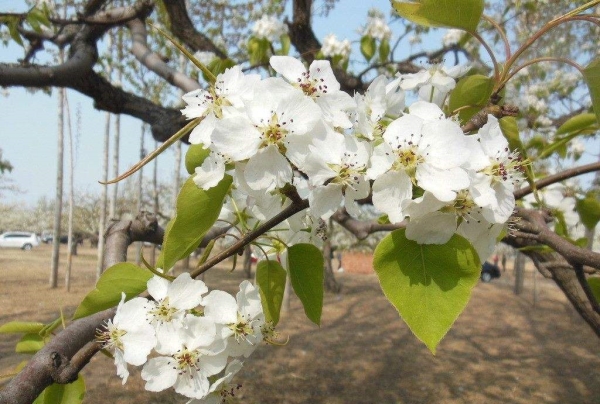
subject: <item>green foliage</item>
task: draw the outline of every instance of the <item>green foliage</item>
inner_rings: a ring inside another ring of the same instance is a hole
[[[581,199],[577,199],[576,204],[576,209],[580,217],[581,221],[587,229],[594,229],[600,220],[600,202],[598,198],[599,196],[597,192],[590,191],[586,194],[585,198]]]
[[[10,334],[13,333],[39,333],[44,327],[44,323],[34,322],[29,322],[14,321],[3,324],[0,328],[0,333]]]
[[[227,69],[235,66],[235,62],[229,58],[225,59],[218,58],[214,58],[207,67],[208,69],[215,77],[222,73]],[[203,77],[207,83],[211,81],[209,77],[203,71]]]
[[[472,32],[476,31],[476,29],[483,12],[484,4],[483,0],[417,0],[408,2],[402,1],[392,0],[393,7],[400,16],[420,25],[435,27],[442,27],[457,28]]]
[[[590,92],[590,95],[594,111],[598,122],[600,122],[600,58],[597,58],[591,62],[587,65],[583,71],[583,75]]]
[[[188,173],[192,175],[195,174],[195,168],[201,166],[203,162],[208,156],[210,154],[210,150],[205,148],[200,144],[191,144],[188,149],[186,153],[185,160],[185,166]]]
[[[367,61],[370,61],[374,55],[377,47],[375,38],[366,35],[361,38],[360,47],[361,52]]]
[[[593,133],[598,130],[598,125],[597,120],[595,114],[591,113],[583,113],[572,117],[559,127],[557,131],[556,130],[556,135],[560,135],[567,134],[575,132]]]
[[[267,321],[272,321],[274,326],[278,324],[280,317],[280,312],[283,298],[287,275],[285,270],[278,261],[267,260],[258,262],[256,273],[256,280],[259,287],[263,309]]]
[[[77,380],[69,384],[53,384],[47,387],[36,399],[32,404],[77,404],[82,403],[86,390],[83,377],[80,373]]]
[[[288,55],[289,52],[291,47],[291,40],[289,36],[290,35],[285,34],[280,36],[281,48],[277,53],[279,55]]]
[[[254,66],[263,64],[268,63],[269,59],[270,43],[267,39],[260,39],[255,37],[251,37],[248,42],[248,49],[250,64]]]
[[[177,261],[188,255],[197,248],[205,234],[213,225],[219,216],[223,202],[232,182],[232,177],[228,175],[217,185],[206,191],[197,187],[191,176],[184,184],[177,198],[176,215],[172,222],[166,230],[162,249],[158,259],[158,267],[167,270],[173,267]]]
[[[292,285],[296,294],[301,301],[306,315],[315,324],[320,325],[323,303],[323,282],[324,262],[322,252],[315,246],[311,244],[296,244],[288,249],[288,267]]]
[[[109,308],[116,306],[121,300],[121,293],[125,292],[127,300],[146,290],[146,283],[152,277],[152,273],[133,264],[129,263],[118,263],[105,271],[98,281],[94,290],[88,293],[76,310],[73,319],[82,318]]]
[[[591,277],[587,279],[587,280],[591,290],[597,302],[600,302],[600,277]]]
[[[381,63],[383,63],[387,61],[391,50],[389,41],[385,39],[383,40],[382,40],[379,46],[379,58]]]
[[[414,334],[435,354],[436,347],[469,301],[473,287],[477,284],[480,273],[480,263],[477,253],[467,240],[455,234],[445,245],[420,245],[406,238],[404,228],[391,233],[382,240],[375,251],[373,265],[384,293]]]
[[[15,352],[20,353],[33,354],[42,349],[45,343],[43,338],[37,333],[28,333],[23,336],[16,345]]]
[[[466,122],[483,107],[487,105],[493,90],[494,84],[493,80],[486,76],[479,74],[475,74],[461,79],[457,84],[454,90],[451,92],[449,100],[449,109],[452,113],[460,108],[459,115],[461,122]]]

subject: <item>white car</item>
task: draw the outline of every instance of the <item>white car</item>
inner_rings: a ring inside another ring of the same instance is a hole
[[[20,248],[24,250],[30,250],[34,247],[40,245],[40,240],[35,233],[25,232],[7,232],[0,235],[0,247],[9,247]]]

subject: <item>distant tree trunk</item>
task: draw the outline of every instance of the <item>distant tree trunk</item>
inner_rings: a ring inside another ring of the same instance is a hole
[[[73,144],[74,140],[71,122],[70,108],[66,94],[65,92],[64,100],[67,122],[67,130],[69,142],[69,194],[68,198],[69,202],[68,219],[68,236],[67,261],[65,277],[65,287],[67,292],[70,292],[71,280],[72,260],[74,247],[73,246],[77,244],[77,240],[73,240],[73,223],[74,201],[74,149]]]
[[[153,204],[153,212],[156,216],[159,211],[159,201],[158,178],[158,158],[155,158],[153,168],[152,186]],[[153,245],[152,250],[151,260],[150,264],[155,267],[156,259],[156,251],[157,249],[155,245]],[[155,150],[158,146],[158,142],[155,141]],[[167,271],[171,268],[163,268],[164,271]]]
[[[519,296],[523,291],[524,287],[524,273],[525,255],[522,253],[517,251],[516,256],[514,261],[515,273],[515,278],[514,293]]]
[[[137,210],[138,214],[142,211],[143,207],[143,199],[142,201],[143,193],[143,166],[138,173],[138,180],[136,193],[137,205]],[[141,126],[140,147],[140,160],[144,158],[146,153],[144,146],[144,138],[146,130],[146,125],[144,122]],[[136,264],[139,265],[141,264],[141,257],[143,246],[143,242],[137,242]]]
[[[120,135],[120,114],[116,114],[114,117],[113,149],[112,162],[112,168],[113,178],[116,178],[119,174]],[[118,183],[116,183],[111,185],[111,194],[109,208],[109,217],[114,220],[119,220],[117,209],[118,187]],[[122,45],[122,38],[119,34],[115,39],[115,34],[111,33],[108,37],[110,41],[116,45],[116,60],[122,60],[123,56]],[[120,68],[116,68],[116,79],[117,83],[120,83],[122,78],[122,73]],[[111,42],[107,47],[111,48]],[[107,73],[110,78],[110,72]]]
[[[104,269],[104,264],[105,240],[104,235],[107,224],[107,212],[108,198],[107,185],[102,185],[101,189],[100,212],[98,236],[97,258],[96,277],[98,280]],[[102,178],[103,182],[108,181],[109,165],[108,167],[109,155],[110,133],[110,126],[111,114],[107,112],[105,116],[105,128],[103,146],[103,153]]]
[[[341,291],[341,287],[340,283],[336,280],[334,275],[332,261],[333,253],[331,244],[330,237],[323,244],[324,270],[325,289],[330,292],[337,294]]]
[[[59,255],[60,249],[60,236],[61,230],[62,208],[63,186],[63,170],[64,148],[64,103],[66,90],[61,87],[58,91],[59,102],[58,105],[57,164],[56,187],[56,192],[54,212],[53,237],[53,245],[50,277],[49,286],[52,288],[57,288],[58,284]],[[64,52],[61,48],[59,52],[59,62],[64,63]]]
[[[251,279],[252,277],[252,251],[250,245],[247,245],[244,250],[244,254],[243,269],[246,279]]]

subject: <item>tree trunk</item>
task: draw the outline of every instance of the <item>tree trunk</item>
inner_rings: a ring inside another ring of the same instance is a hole
[[[61,87],[58,91],[59,102],[58,106],[57,163],[56,188],[56,192],[54,212],[53,239],[53,244],[50,279],[49,284],[52,289],[58,287],[58,276],[61,228],[62,212],[63,182],[63,169],[64,147],[64,102],[66,90]],[[64,60],[64,51],[61,49],[59,58],[61,64]]]
[[[339,282],[335,279],[332,262],[333,254],[330,238],[328,238],[324,243],[323,247],[324,267],[325,289],[330,292],[337,294],[341,291],[341,286]]]
[[[143,167],[139,169],[138,176],[137,188],[136,192],[137,206],[137,210],[138,214],[142,211],[143,207]],[[140,144],[140,160],[145,157],[144,138],[146,130],[146,124],[142,123],[141,127]],[[136,264],[139,265],[141,264],[141,257],[143,246],[143,242],[136,242]]]
[[[96,278],[99,279],[104,269],[104,265],[105,239],[104,235],[107,224],[107,216],[108,194],[107,185],[102,185],[101,192],[101,200],[98,236],[97,259]],[[102,176],[103,182],[107,182],[109,169],[108,170],[110,135],[110,126],[111,114],[107,112],[105,118],[105,128],[103,146],[103,155]]]
[[[524,271],[525,257],[522,253],[517,251],[517,253],[514,262],[515,274],[515,278],[514,293],[519,296],[523,291],[524,285]]]
[[[71,280],[72,263],[73,251],[73,245],[77,243],[77,241],[73,239],[73,223],[74,201],[74,149],[73,144],[74,140],[71,121],[70,108],[67,97],[65,92],[64,100],[67,122],[67,130],[69,141],[69,193],[68,200],[69,198],[68,215],[68,237],[67,260],[65,279],[65,287],[67,292],[70,292]]]
[[[113,145],[112,168],[113,178],[118,177],[119,173],[120,136],[120,114],[116,114],[114,118],[114,132],[113,137],[114,141]],[[112,220],[119,220],[119,214],[117,211],[118,183],[111,184],[111,195],[109,209],[109,215]],[[119,35],[114,39],[112,34],[108,36],[116,44],[117,56],[117,60],[122,60],[123,56],[121,35]],[[116,68],[116,81],[120,84],[122,77],[122,73],[120,68]],[[109,48],[110,50],[110,43]]]

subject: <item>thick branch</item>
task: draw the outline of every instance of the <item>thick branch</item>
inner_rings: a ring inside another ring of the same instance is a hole
[[[552,184],[571,178],[584,174],[596,171],[600,171],[600,162],[593,163],[565,170],[553,175],[548,176],[535,182],[535,188],[539,190],[544,188]],[[515,199],[520,199],[533,192],[532,186],[527,186],[514,192]]]
[[[187,92],[200,88],[199,83],[180,72],[168,66],[160,56],[150,50],[146,41],[147,35],[146,24],[140,19],[135,19],[128,22],[127,26],[131,32],[132,38],[132,46],[131,51],[138,61],[162,78],[171,84]]]
[[[195,51],[209,51],[214,53],[219,57],[224,59],[228,56],[222,51],[206,36],[196,30],[187,12],[186,4],[186,0],[169,0],[163,2],[170,19],[170,28],[174,35],[188,47]]]

